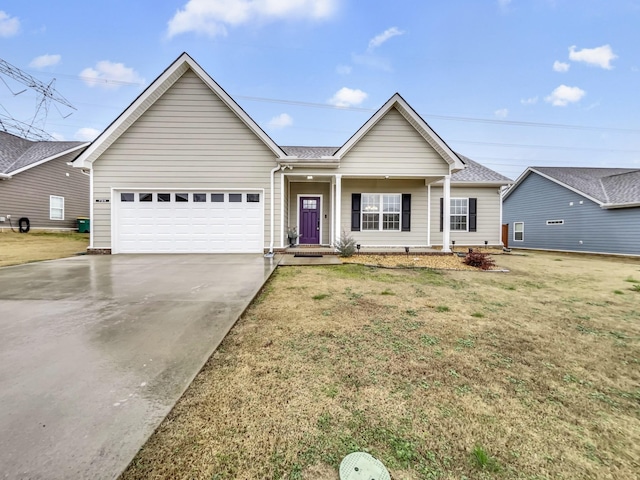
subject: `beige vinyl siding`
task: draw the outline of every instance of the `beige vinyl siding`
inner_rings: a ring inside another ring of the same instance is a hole
[[[392,108],[371,130],[364,135],[360,140],[341,160],[340,173],[344,175],[359,175],[364,174],[373,175],[441,176],[449,174],[449,165],[408,122],[396,108]]]
[[[451,231],[450,239],[456,241],[456,245],[483,245],[486,239],[492,245],[500,244],[501,240],[500,197],[498,187],[465,187],[451,186],[451,198],[477,198],[477,232],[465,232]],[[442,188],[438,186],[432,186],[431,191],[431,240],[433,245],[442,245],[442,232],[440,232],[440,199],[442,195]]]
[[[77,169],[65,164],[75,158],[81,151],[75,151],[63,156],[33,167],[15,175],[11,179],[0,181],[0,216],[11,215],[11,221],[16,229],[20,218],[24,217],[29,218],[32,229],[77,229],[77,217],[89,217],[89,177],[83,174]],[[64,197],[64,220],[50,220],[50,195]],[[10,228],[9,220],[0,224],[0,229]]]
[[[270,244],[270,170],[276,166],[275,154],[189,69],[94,162],[94,199],[111,198],[111,188],[224,189],[232,188],[251,189],[264,189],[265,248]],[[111,205],[107,203],[94,203],[94,248],[111,248]],[[280,172],[275,175],[275,215],[278,220],[280,209]],[[275,223],[275,245],[279,242],[280,223]]]
[[[298,223],[298,214],[299,210],[298,195],[322,195],[322,209],[321,213],[322,223],[322,233],[321,244],[327,245],[330,244],[330,213],[331,209],[330,198],[330,183],[300,182],[292,181],[290,185],[290,200],[291,206],[288,219],[290,227],[296,227]]]
[[[342,179],[341,212],[341,230],[346,231],[359,243],[364,246],[427,246],[427,188],[422,179],[410,180],[398,180]],[[411,194],[411,232],[393,231],[367,231],[351,232],[352,193],[407,193]]]

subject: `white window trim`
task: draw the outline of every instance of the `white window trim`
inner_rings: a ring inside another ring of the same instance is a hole
[[[402,231],[402,194],[394,193],[361,193],[360,223],[362,232],[398,232]],[[399,197],[400,201],[400,212],[384,212],[384,206],[383,197],[386,195]],[[364,195],[379,196],[379,212],[365,212],[363,209]],[[383,229],[383,216],[385,213],[389,214],[398,214],[399,218],[398,229]],[[377,213],[379,217],[377,230],[364,228],[363,214]]]
[[[63,196],[50,195],[50,220],[64,221],[65,217],[65,200]],[[55,208],[52,203],[54,199],[60,199],[62,203],[62,207],[60,208],[56,207]],[[57,218],[53,216],[54,207],[56,211],[61,209],[61,218]]]
[[[513,237],[513,241],[524,241],[524,234],[525,230],[524,226],[524,222],[514,222],[514,228]],[[522,233],[522,238],[520,239],[516,239],[516,225],[518,225],[521,224],[522,226],[522,232],[518,232],[518,233]]]
[[[560,220],[548,220],[546,221],[546,225],[551,225],[549,226],[558,225],[564,225],[564,220],[562,219],[558,219]]]
[[[450,213],[449,218],[450,232],[469,232],[469,197],[451,197],[450,200],[450,212],[453,206],[452,203],[455,200],[466,200],[466,214],[464,215],[457,214],[455,215]],[[466,229],[462,230],[463,229],[455,229],[451,227],[451,217],[459,217],[466,216]]]

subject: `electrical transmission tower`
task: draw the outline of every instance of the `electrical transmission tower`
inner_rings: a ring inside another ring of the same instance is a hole
[[[55,78],[48,85],[2,59],[0,59],[0,73],[9,77],[36,91],[38,95],[37,97],[35,114],[29,123],[23,122],[16,119],[2,106],[6,113],[0,113],[0,129],[10,133],[14,133],[24,138],[32,140],[50,140],[54,138],[41,128],[38,127],[37,124],[44,126],[48,115],[49,107],[52,101],[76,110],[76,108],[54,88],[55,84]],[[15,94],[0,75],[0,79],[14,96],[24,93],[26,89],[16,93]],[[70,114],[62,117],[67,118]]]

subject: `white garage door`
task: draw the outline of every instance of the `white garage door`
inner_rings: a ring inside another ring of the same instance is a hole
[[[263,191],[206,191],[196,192],[123,190],[116,192],[114,200],[115,206],[115,253],[259,253],[263,251],[264,220]]]

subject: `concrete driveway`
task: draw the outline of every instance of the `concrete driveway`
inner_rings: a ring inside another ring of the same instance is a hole
[[[0,269],[0,478],[57,479],[83,478],[110,479],[119,475],[177,400],[276,267],[278,260],[243,254],[239,255],[143,255],[85,256]]]

